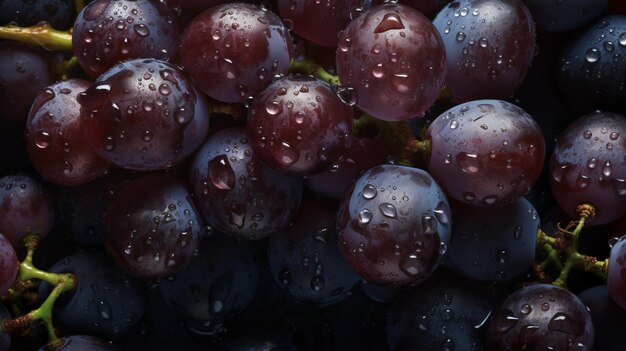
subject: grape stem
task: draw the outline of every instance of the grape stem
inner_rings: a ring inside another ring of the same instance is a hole
[[[50,51],[55,51],[59,50],[72,51],[72,36],[71,31],[60,31],[51,27],[49,23],[43,22],[42,23],[29,27],[23,27],[11,25],[4,26],[0,26],[0,39],[7,39],[21,42],[33,46],[38,46]]]
[[[595,274],[605,281],[607,280],[608,259],[603,261],[598,261],[596,257],[583,255],[578,252],[578,245],[579,237],[585,224],[586,220],[595,216],[595,208],[589,204],[582,204],[577,207],[577,211],[579,215],[578,221],[569,223],[565,228],[559,226],[555,237],[551,237],[540,229],[537,234],[537,246],[542,247],[547,254],[546,258],[539,264],[534,266],[535,274],[542,280],[546,280],[545,270],[549,264],[554,264],[559,271],[559,275],[556,279],[552,281],[552,284],[562,287],[566,287],[567,280],[570,273],[574,268],[583,270],[587,272]],[[560,256],[565,257],[563,262]]]
[[[41,280],[45,281],[54,287],[49,295],[39,307],[26,314],[10,320],[5,320],[1,323],[4,334],[26,329],[38,321],[43,322],[47,330],[49,339],[49,345],[54,346],[60,342],[54,330],[52,322],[52,314],[53,306],[58,297],[63,293],[74,289],[78,283],[75,275],[70,273],[65,273],[59,274],[42,271],[34,266],[32,261],[34,252],[39,243],[39,236],[30,234],[26,236],[23,240],[27,250],[26,256],[19,266],[19,271],[14,291],[21,290],[20,286],[31,286],[33,279]]]
[[[321,80],[331,85],[340,86],[341,84],[338,76],[331,74],[322,67],[316,64],[312,61],[308,59],[302,60],[292,60],[290,65],[289,72],[298,72],[312,75]]]
[[[85,4],[84,5],[84,0],[74,0],[75,4],[76,14],[79,14],[82,10],[83,9]]]

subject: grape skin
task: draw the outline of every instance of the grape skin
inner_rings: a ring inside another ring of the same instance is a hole
[[[614,301],[622,308],[626,310],[626,235],[619,239],[612,247],[608,266],[608,277],[607,284],[609,292]]]

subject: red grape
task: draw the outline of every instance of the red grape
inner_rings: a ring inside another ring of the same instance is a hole
[[[352,21],[341,34],[336,57],[337,71],[342,85],[353,88],[357,107],[377,118],[390,121],[404,120],[421,115],[435,102],[446,77],[445,48],[439,34],[428,18],[415,9],[399,4],[387,3],[373,7]]]
[[[292,57],[292,40],[288,31],[279,17],[272,12],[257,5],[241,3],[229,3],[210,8],[194,18],[185,29],[180,42],[180,56],[183,64],[194,82],[204,93],[217,100],[225,102],[243,102],[251,96],[254,96],[271,83],[273,76],[287,73]]]
[[[19,264],[16,252],[11,243],[0,233],[0,296],[4,295],[14,283],[18,273],[19,268]]]
[[[208,130],[208,111],[203,95],[196,90],[192,83],[181,70],[165,62],[152,59],[133,59],[117,65],[99,77],[97,81],[77,98],[81,105],[81,119],[84,137],[99,156],[122,168],[136,170],[152,170],[168,168],[189,155],[199,147],[206,137]]]
[[[340,100],[327,84],[312,77],[298,76],[287,76],[275,81],[257,96],[249,112],[247,124],[251,145],[260,158],[271,167],[283,172],[296,175],[303,175],[322,171],[343,158],[351,140],[353,114],[351,108]]]
[[[612,247],[610,257],[608,268],[608,277],[607,284],[610,295],[617,304],[626,310],[626,235],[620,238]]]

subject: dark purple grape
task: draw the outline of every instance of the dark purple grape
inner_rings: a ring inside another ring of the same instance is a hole
[[[159,285],[159,289],[166,303],[174,313],[184,320],[189,329],[199,334],[210,335],[221,332],[227,324],[242,313],[244,309],[250,305],[256,293],[259,277],[259,268],[252,255],[251,244],[247,242],[237,242],[233,239],[220,233],[215,233],[203,240],[198,253],[187,268],[179,272],[173,279],[163,280]]]
[[[626,81],[626,38],[626,15],[608,15],[596,21],[583,32],[578,32],[570,38],[569,43],[563,49],[559,57],[557,75],[557,83],[564,98],[578,114],[589,113],[596,109],[612,111],[620,113],[626,113],[626,94],[624,88]]]
[[[91,83],[80,79],[70,79],[53,84],[46,88],[35,98],[28,117],[25,131],[29,158],[40,175],[50,182],[66,186],[73,186],[87,183],[102,175],[109,167],[109,163],[98,156],[95,151],[90,148],[82,133],[80,114],[80,105],[76,99],[77,95],[90,87]]]
[[[368,282],[383,285],[398,286],[421,283],[437,268],[447,249],[452,225],[449,205],[444,193],[428,173],[420,169],[394,165],[379,165],[365,172],[355,184],[354,190],[348,193],[340,209],[337,227],[339,248],[353,268]]]
[[[121,61],[136,58],[154,58],[165,61],[169,61],[177,56],[181,28],[173,11],[165,6],[163,2],[157,3],[146,0],[98,0],[85,6],[76,19],[72,34],[72,49],[81,67],[92,77],[97,77]]]
[[[94,351],[118,351],[118,348],[109,342],[103,339],[97,337],[85,335],[72,335],[60,338],[60,346],[54,348],[54,351],[87,351],[85,350]],[[42,346],[38,351],[51,351],[46,346]]]
[[[307,40],[318,45],[332,47],[337,46],[339,38],[339,34],[358,13],[371,1],[357,0],[350,0],[336,1],[328,0],[324,1],[316,0],[277,0],[278,10],[283,20],[288,21],[292,24],[292,31]]]
[[[14,283],[18,273],[19,267],[19,262],[15,250],[10,242],[0,233],[0,296],[4,295]],[[0,349],[2,349],[1,345]]]
[[[390,308],[387,323],[388,342],[390,350],[399,351],[419,350],[424,351],[441,351],[461,350],[478,351],[483,350],[483,333],[494,304],[494,299],[488,294],[483,286],[469,283],[457,276],[446,276],[439,272],[423,284],[400,292]]]
[[[182,36],[180,46],[180,56],[183,64],[193,80],[202,91],[214,99],[225,102],[242,102],[258,93],[271,83],[273,76],[287,73],[292,57],[292,39],[287,29],[279,17],[272,12],[257,5],[236,2],[215,6],[196,16],[186,27]]]
[[[177,162],[188,156],[200,146],[208,132],[208,110],[203,95],[196,90],[191,82],[181,70],[165,62],[153,59],[136,59],[123,62],[101,75],[93,85],[78,97],[81,107],[81,120],[84,137],[99,156],[122,168],[137,170],[153,170],[171,167]]]
[[[296,351],[301,350],[292,342],[293,337],[288,332],[278,329],[269,327],[266,325],[252,325],[242,330],[230,331],[225,339],[215,346],[215,351]]]
[[[382,141],[369,138],[353,138],[350,146],[345,154],[343,159],[329,170],[322,172],[309,175],[305,179],[305,185],[310,189],[317,193],[330,198],[340,199],[344,196],[345,192],[349,190],[353,183],[357,180],[361,173],[375,166],[383,163],[387,156],[387,147]]]
[[[530,12],[521,0],[459,0],[452,2],[438,13],[433,22],[442,37],[445,47],[447,66],[446,84],[452,94],[453,101],[462,102],[479,99],[505,99],[511,96],[522,82],[529,68],[535,54],[535,26]]]
[[[283,287],[294,300],[319,305],[329,305],[340,301],[350,294],[353,287],[360,279],[340,252],[337,245],[336,220],[336,213],[335,206],[331,203],[311,199],[303,203],[288,229],[278,232],[270,237],[268,247],[268,261],[271,272],[276,282]]]
[[[233,2],[233,0],[169,0],[168,3],[173,6],[177,6],[183,9],[193,11],[195,14],[215,6],[230,2]]]
[[[561,134],[550,159],[550,185],[556,200],[564,211],[572,218],[579,218],[576,208],[579,204],[588,203],[594,206],[596,210],[596,215],[585,223],[590,224],[603,224],[613,221],[626,212],[626,158],[626,117],[614,113],[597,111],[581,117],[567,127]]]
[[[54,28],[60,30],[67,30],[72,26],[74,18],[76,14],[74,1],[70,0],[39,0],[35,1],[27,0],[6,0],[0,2],[0,25],[15,24],[24,27],[32,26],[42,22],[47,22]]]
[[[103,251],[79,252],[64,258],[52,266],[48,271],[55,273],[73,273],[77,280],[77,285],[73,291],[67,295],[63,295],[54,306],[55,320],[76,333],[82,333],[107,339],[116,339],[130,330],[139,320],[144,312],[144,294],[142,282],[119,269]],[[42,284],[39,290],[39,296],[45,297],[50,294],[51,288],[48,284]]]
[[[39,93],[53,82],[50,58],[42,51],[14,41],[2,41],[0,45],[0,104],[2,108],[0,112],[0,125],[2,129],[10,125],[16,125],[22,128],[27,118],[29,110],[34,99]]]
[[[266,164],[282,172],[297,175],[303,175],[318,172],[326,169],[343,158],[351,140],[353,114],[351,108],[340,100],[327,84],[312,77],[296,76],[287,76],[275,81],[256,97],[248,115],[247,127],[253,149]]]
[[[431,151],[426,157],[428,170],[451,198],[475,206],[497,206],[514,202],[530,190],[538,178],[544,162],[545,152],[545,142],[539,126],[528,114],[516,105],[501,100],[477,100],[455,106],[435,119],[426,132],[425,138],[431,141]]]
[[[535,257],[535,248],[537,232],[539,228],[539,216],[531,204],[523,197],[511,204],[494,208],[474,207],[457,202],[451,202],[454,216],[454,225],[450,243],[446,258],[446,263],[451,269],[467,278],[478,281],[509,281],[518,277],[529,269]]]
[[[488,341],[488,349],[493,350],[593,350],[594,330],[589,312],[584,305],[576,296],[566,289],[548,284],[535,284],[523,288],[510,295],[491,316],[487,337]]]
[[[405,5],[412,7],[418,10],[430,18],[434,16],[446,5],[452,1],[450,0],[399,0],[398,2]]]
[[[609,293],[606,285],[599,285],[585,290],[578,294],[579,299],[584,303],[589,310],[595,331],[594,346],[596,351],[619,351],[623,350],[624,332],[626,329],[626,311],[614,302]]]
[[[211,135],[196,154],[191,165],[191,184],[194,194],[194,200],[206,221],[220,231],[237,237],[256,240],[267,236],[288,225],[300,202],[302,194],[302,182],[299,178],[288,176],[273,170],[263,164],[249,143],[247,131],[242,128],[228,128]]]
[[[37,235],[42,238],[46,236],[51,229],[55,219],[55,210],[53,201],[51,196],[45,187],[38,181],[34,178],[27,175],[20,174],[16,175],[10,175],[0,178],[0,233],[15,247],[22,246],[22,238],[29,234]]]
[[[445,48],[439,34],[428,18],[413,8],[398,4],[388,3],[373,7],[352,21],[341,34],[336,57],[337,72],[343,86],[353,88],[357,107],[377,118],[390,121],[406,120],[420,115],[435,102],[446,77]]]
[[[622,309],[626,310],[626,235],[624,235],[612,246],[608,268],[608,277],[607,284],[609,293],[613,299]]]
[[[609,0],[577,0],[555,1],[533,0],[522,0],[530,11],[532,15],[537,28],[549,32],[560,32],[573,30],[579,28],[598,17],[606,10]]]
[[[106,249],[117,265],[132,275],[143,278],[154,278],[171,276],[187,266],[197,248],[203,234],[202,222],[193,205],[190,194],[182,182],[164,174],[154,173],[137,178],[122,188],[114,197],[107,210],[105,231]]]

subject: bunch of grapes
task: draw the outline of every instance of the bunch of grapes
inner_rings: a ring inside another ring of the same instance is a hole
[[[4,0],[0,2],[0,224],[0,351],[19,350],[276,350],[615,351],[624,349],[626,320],[626,7],[620,0],[240,0]]]

